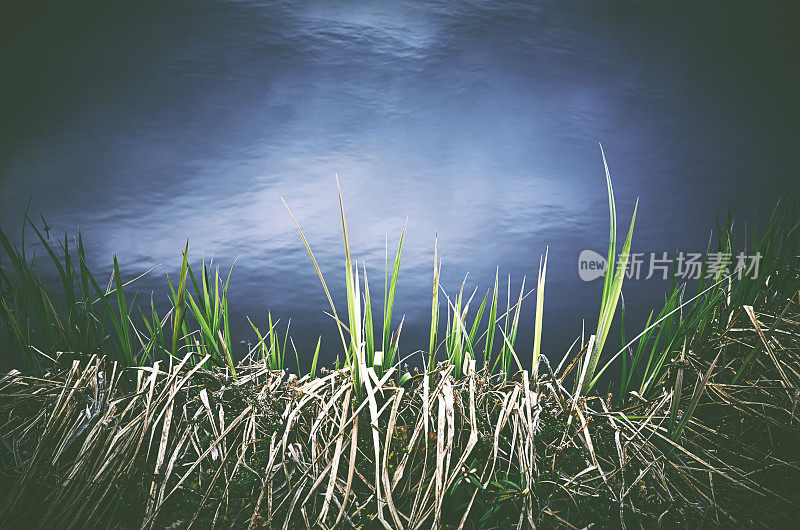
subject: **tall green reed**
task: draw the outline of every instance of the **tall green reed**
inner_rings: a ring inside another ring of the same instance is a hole
[[[579,375],[576,392],[584,395],[591,391],[601,374],[594,374],[611,327],[619,300],[629,258],[634,225],[638,206],[638,198],[635,206],[627,236],[620,253],[616,254],[616,209],[611,178],[606,159],[601,145],[601,153],[604,165],[608,196],[610,223],[610,230],[608,251],[599,318],[592,348],[589,349],[579,368]]]

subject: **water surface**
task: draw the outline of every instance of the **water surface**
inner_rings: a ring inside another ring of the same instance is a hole
[[[28,198],[35,218],[42,212],[55,233],[82,231],[95,269],[108,273],[114,252],[130,277],[160,263],[139,294],[165,301],[163,274],[176,271],[186,237],[195,262],[204,256],[227,268],[237,258],[231,292],[237,338],[249,340],[245,314],[264,325],[267,308],[284,322],[291,316],[297,348],[307,352],[321,333],[332,357],[337,339],[315,271],[280,197],[284,197],[305,230],[336,297],[343,305],[343,257],[335,175],[341,180],[354,256],[366,263],[376,304],[380,304],[386,237],[392,254],[402,227],[408,221],[396,312],[406,317],[401,345],[404,352],[427,346],[434,236],[437,232],[445,286],[452,294],[468,272],[467,289],[491,287],[497,265],[516,291],[523,274],[533,286],[540,256],[549,245],[544,352],[557,358],[580,331],[583,318],[590,329],[598,317],[600,282],[582,283],[577,274],[577,256],[585,247],[603,251],[608,229],[605,185],[598,141],[603,142],[615,182],[620,225],[627,223],[637,195],[640,199],[634,251],[703,250],[715,217],[738,202],[741,221],[763,216],[784,191],[796,186],[798,97],[797,9],[790,3],[583,2],[235,2],[88,2],[1,8],[3,81],[0,90],[0,225],[16,234]],[[624,293],[634,322],[663,297],[664,281],[630,282]],[[530,343],[533,303],[523,314],[522,343]]]

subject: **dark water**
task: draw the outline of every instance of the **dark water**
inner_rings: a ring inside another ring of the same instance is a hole
[[[438,231],[445,286],[452,294],[469,271],[468,289],[491,287],[496,265],[516,290],[524,273],[533,287],[540,254],[549,246],[544,352],[558,358],[586,322],[596,324],[601,282],[583,283],[577,273],[577,253],[586,248],[604,251],[608,227],[605,187],[598,141],[603,142],[615,182],[620,225],[627,224],[636,196],[640,197],[634,251],[703,250],[715,217],[739,201],[739,219],[762,217],[785,190],[796,187],[798,161],[798,13],[793,4],[774,2],[657,2],[422,2],[322,3],[188,2],[105,3],[3,3],[1,15],[0,224],[16,234],[27,199],[36,218],[41,211],[56,233],[81,229],[96,270],[109,271],[114,252],[130,277],[158,263],[164,263],[142,287],[165,300],[163,273],[176,270],[186,237],[195,261],[204,255],[227,268],[238,256],[231,291],[237,335],[247,339],[245,314],[263,324],[268,307],[276,317],[293,319],[294,338],[302,353],[310,349],[321,331],[333,354],[337,339],[316,274],[280,198],[284,196],[304,228],[337,299],[343,306],[343,253],[334,175],[341,180],[354,256],[366,262],[376,305],[380,305],[386,234],[392,254],[405,218],[409,217],[396,311],[407,316],[401,343],[404,353],[427,345],[434,233]],[[627,305],[639,316],[663,297],[665,281],[630,281],[625,291]],[[520,342],[530,343],[533,303],[524,312]]]

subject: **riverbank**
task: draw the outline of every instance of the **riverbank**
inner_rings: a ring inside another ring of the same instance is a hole
[[[635,208],[622,248],[616,242],[616,210],[609,176],[608,185],[611,225],[608,263],[596,332],[583,336],[558,360],[539,351],[548,255],[542,256],[535,291],[534,343],[530,350],[516,342],[521,304],[531,294],[523,289],[502,306],[498,281],[480,301],[461,291],[450,298],[438,288],[439,255],[434,256],[430,343],[410,359],[397,345],[403,325],[391,316],[403,244],[402,235],[391,268],[387,257],[383,314],[375,315],[365,274],[351,260],[343,205],[340,201],[345,249],[347,313],[337,313],[321,271],[316,270],[339,325],[343,363],[317,368],[318,344],[310,374],[288,373],[295,353],[288,333],[279,334],[271,319],[244,361],[233,360],[228,319],[227,275],[204,265],[196,275],[184,250],[180,276],[168,280],[173,308],[165,315],[129,300],[115,257],[112,281],[103,289],[85,265],[82,239],[72,248],[66,238],[59,252],[30,224],[63,280],[57,293],[41,283],[34,262],[0,233],[3,250],[2,301],[5,351],[19,350],[26,365],[0,376],[1,517],[15,525],[51,527],[255,527],[292,528],[299,526],[520,528],[527,527],[785,526],[797,518],[800,424],[795,416],[800,393],[800,276],[796,210],[782,203],[766,227],[744,247],[760,257],[758,271],[704,269],[695,295],[675,283],[639,334],[618,346],[605,343],[612,325],[624,320],[624,308],[618,308],[636,216]],[[716,253],[732,255],[737,247],[730,218],[718,226]],[[298,222],[297,228],[315,266],[316,260]]]
[[[354,400],[355,390],[347,368],[299,378],[258,363],[238,366],[236,381],[223,369],[190,364],[189,359],[130,369],[97,357],[58,367],[38,377],[11,371],[0,380],[2,421],[4,521],[64,528],[105,524],[162,528],[208,527],[291,528],[308,524],[405,528],[435,524],[444,527],[582,527],[591,523],[604,527],[729,525],[783,527],[796,517],[800,422],[796,416],[800,346],[800,301],[796,291],[780,317],[757,309],[737,308],[730,323],[712,325],[712,341],[688,344],[671,364],[653,397],[615,404],[613,396],[573,397],[565,368],[555,372],[544,358],[538,380],[523,372],[507,380],[470,368],[462,378],[445,362],[430,373],[417,373],[401,387],[394,369],[378,380],[370,370],[363,401]],[[753,355],[753,367],[734,384],[735,360]],[[797,268],[785,271],[785,281],[797,285]]]

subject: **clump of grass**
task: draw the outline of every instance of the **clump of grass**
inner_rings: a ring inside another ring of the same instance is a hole
[[[788,309],[787,301],[777,293],[793,292],[800,288],[800,283],[775,284],[778,280],[786,278],[785,271],[793,267],[800,251],[798,240],[800,222],[792,204],[782,200],[773,211],[768,224],[760,239],[752,238],[750,251],[746,246],[740,255],[758,255],[760,259],[760,271],[755,275],[739,268],[737,263],[733,263],[728,271],[721,270],[711,275],[704,264],[696,293],[689,298],[685,284],[677,285],[673,282],[658,313],[651,312],[644,329],[605,362],[597,378],[621,359],[619,400],[624,401],[631,399],[650,399],[658,393],[671,367],[685,362],[687,344],[702,344],[719,339],[714,334],[714,325],[730,326],[747,316],[746,308],[759,301],[766,312],[774,312],[778,317],[766,331],[765,338],[772,340]],[[735,256],[732,249],[736,248],[732,212],[724,224],[718,223],[716,253]],[[730,359],[731,384],[735,384],[757,356],[764,351],[763,346],[754,348],[746,357]],[[762,295],[766,286],[772,296]],[[707,255],[712,251],[710,239]]]
[[[386,373],[394,364],[399,345],[399,340],[402,329],[402,321],[393,333],[391,331],[393,308],[399,273],[405,230],[401,233],[400,240],[390,276],[388,266],[388,243],[387,250],[384,289],[383,318],[383,329],[381,337],[382,350],[375,350],[375,333],[366,267],[363,268],[364,284],[364,301],[362,306],[361,284],[357,265],[352,262],[343,200],[339,190],[339,202],[345,253],[345,277],[348,318],[348,325],[344,326],[339,318],[334,303],[312,250],[299,224],[284,201],[311,258],[329,302],[341,338],[345,356],[345,363],[353,380],[356,396],[361,396],[363,384],[370,386],[370,370],[377,375]],[[345,340],[344,331],[349,334],[350,341]]]
[[[135,306],[138,290],[130,300],[124,291],[155,268],[126,281],[114,255],[112,274],[107,287],[103,288],[87,266],[85,248],[80,233],[73,244],[65,234],[58,253],[25,213],[25,226],[32,228],[58,274],[60,289],[54,289],[42,280],[35,258],[26,256],[24,232],[20,248],[11,243],[5,232],[0,229],[0,246],[11,265],[10,271],[0,269],[0,276],[7,287],[0,301],[2,321],[9,331],[11,341],[20,351],[27,366],[40,372],[57,355],[84,357],[94,354],[104,354],[131,367],[190,352],[194,361],[209,354],[212,361],[224,365],[235,375],[230,327],[227,290],[231,272],[222,283],[218,267],[213,271],[203,262],[199,281],[188,263],[188,242],[185,249],[177,288],[167,276],[172,307],[165,315],[159,315],[151,298],[147,316],[139,306],[140,325],[134,325]],[[194,290],[194,296],[188,289],[188,279]]]
[[[147,352],[137,352],[133,342],[130,318],[132,303],[128,304],[123,289],[137,279],[123,281],[117,258],[113,257],[113,273],[107,288],[103,289],[87,267],[83,241],[79,234],[72,250],[67,236],[59,243],[61,258],[26,214],[23,226],[32,228],[57,271],[61,289],[60,296],[54,296],[41,279],[33,257],[28,258],[25,248],[25,227],[20,247],[12,244],[4,231],[0,228],[0,246],[11,267],[0,271],[1,280],[7,287],[0,301],[2,317],[12,339],[22,350],[23,358],[29,368],[41,370],[48,357],[58,352],[79,352],[85,354],[103,351],[130,365],[135,365]],[[79,263],[73,263],[73,251]]]
[[[285,367],[285,357],[289,335],[290,322],[286,325],[286,330],[282,343],[280,340],[278,334],[275,329],[277,323],[273,324],[271,312],[268,312],[268,331],[265,337],[248,317],[248,322],[256,334],[258,340],[257,347],[261,354],[261,360],[272,370],[283,370]]]
[[[799,475],[792,464],[800,434],[790,394],[798,388],[800,368],[800,291],[800,262],[775,274],[754,298],[760,302],[777,294],[787,306],[783,319],[759,309],[745,309],[746,319],[710,321],[715,344],[689,343],[682,350],[684,363],[667,369],[680,385],[660,386],[653,398],[617,406],[599,395],[577,400],[563,385],[568,370],[554,369],[542,354],[539,378],[475,370],[473,361],[462,376],[450,362],[416,374],[406,386],[395,384],[396,367],[363,389],[363,400],[352,400],[356,384],[348,368],[300,378],[271,368],[258,358],[237,367],[237,379],[225,366],[212,364],[210,352],[193,364],[190,352],[178,362],[130,369],[96,356],[66,366],[56,365],[48,377],[32,377],[13,371],[0,377],[0,434],[14,457],[0,459],[0,471],[9,479],[0,484],[0,517],[9,525],[73,527],[121,524],[144,527],[229,526],[239,528],[314,526],[410,528],[431,527],[497,528],[583,526],[598,522],[629,527],[714,525],[725,527],[746,525],[755,512],[766,527],[789,525],[797,510],[784,498]],[[735,358],[743,358],[765,341],[764,328],[776,326],[781,347],[750,361],[758,373],[746,372],[734,386],[727,381],[735,370],[721,367],[719,347]],[[788,388],[774,386],[780,372],[791,374]],[[702,378],[692,392],[691,374]],[[710,362],[703,359],[707,351],[716,352]]]

